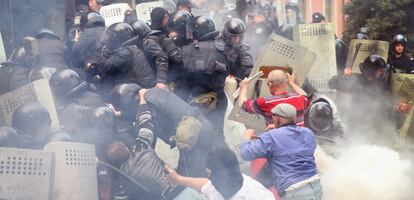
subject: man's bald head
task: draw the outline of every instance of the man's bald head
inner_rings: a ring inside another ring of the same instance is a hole
[[[273,86],[278,87],[283,85],[284,86],[287,82],[288,81],[287,77],[286,72],[285,72],[281,70],[274,70],[270,72],[267,79],[272,85]]]

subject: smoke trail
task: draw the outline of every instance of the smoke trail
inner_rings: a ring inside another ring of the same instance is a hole
[[[324,151],[319,151],[317,158],[318,167],[321,175],[321,180],[323,187],[324,195],[324,199],[347,200],[351,199],[355,200],[359,199],[364,200],[376,199],[374,200],[404,200],[412,199],[414,193],[411,189],[414,182],[412,178],[413,163],[409,160],[403,159],[401,154],[390,148],[373,145],[361,144],[347,146],[341,149],[337,157],[328,156]]]

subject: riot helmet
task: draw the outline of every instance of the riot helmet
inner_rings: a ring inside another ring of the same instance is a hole
[[[325,18],[321,13],[317,12],[315,13],[313,13],[312,16],[312,23],[320,23],[325,20]]]
[[[36,67],[32,69],[29,74],[29,81],[32,82],[37,80],[44,79],[49,80],[53,74],[57,72],[56,68],[52,67]]]
[[[289,2],[285,5],[285,9],[288,10],[292,10],[296,12],[298,9],[298,5],[296,3],[289,1],[291,2]]]
[[[393,46],[394,45],[399,44],[403,44],[405,46],[407,42],[407,38],[403,35],[401,34],[399,34],[395,36],[394,37],[392,41]]]
[[[260,6],[259,5],[259,0],[246,0],[246,11],[247,15],[253,17],[253,16],[257,16],[259,13]]]
[[[0,129],[0,147],[5,147],[18,148],[20,145],[20,140],[19,136],[17,132],[14,128],[6,126],[1,126]]]
[[[266,19],[272,19],[273,15],[272,13],[273,9],[273,8],[270,2],[266,0],[263,0],[259,1],[259,15],[263,15]]]
[[[133,30],[131,26],[130,25],[126,23],[120,22],[121,23],[117,23],[113,24],[106,29],[101,39],[101,44],[110,50],[114,50],[121,47],[122,44],[133,37]]]
[[[48,137],[50,129],[51,121],[50,115],[47,109],[42,105],[38,102],[31,101],[24,103],[17,108],[13,113],[12,120],[12,127],[14,128],[22,135],[27,139],[33,142],[43,141]]]
[[[176,12],[171,19],[169,26],[171,29],[177,32],[177,36],[178,38],[187,39],[192,39],[192,30],[190,30],[190,28],[189,24],[193,17],[191,13],[185,10],[180,10]]]
[[[60,39],[52,30],[46,28],[42,28],[44,29],[39,30],[36,35],[36,38],[49,38],[61,40]]]
[[[141,39],[145,37],[150,31],[151,33],[151,29],[148,24],[144,21],[140,20],[135,20],[131,25],[135,35],[139,36]]]
[[[377,55],[370,55],[359,65],[361,73],[363,77],[370,81],[375,80],[380,80],[385,78],[387,65],[384,59]]]
[[[310,128],[315,132],[327,131],[328,130],[332,127],[333,123],[333,112],[331,107],[330,104],[324,101],[318,101],[320,102],[313,103],[309,109],[308,112],[308,118],[307,122],[309,127]]]
[[[244,22],[239,19],[235,18],[233,18],[227,22],[226,23],[224,26],[223,32],[223,36],[224,40],[228,45],[236,47],[241,46],[244,42],[245,33],[246,29]]]
[[[357,33],[356,36],[357,39],[369,39],[370,37],[370,31],[368,27],[362,27],[360,28],[359,29]]]
[[[368,40],[368,35],[367,35],[363,33],[357,33],[356,35],[356,39],[367,40]]]
[[[177,11],[181,11],[183,10],[189,12],[193,11],[192,10],[192,5],[190,1],[191,0],[177,0],[176,7]]]
[[[216,31],[215,27],[214,22],[210,17],[206,16],[198,16],[194,18],[191,23],[192,27],[192,32],[194,39],[199,40],[204,36],[209,33],[215,32]]]
[[[70,69],[66,69],[55,73],[56,74],[53,74],[49,81],[49,84],[56,97],[65,97],[70,96],[75,94],[82,89],[87,86],[86,82],[82,81],[79,75],[74,71]]]
[[[136,109],[138,105],[139,101],[139,97],[138,92],[142,89],[139,85],[132,83],[126,83],[124,84],[119,84],[115,86],[112,90],[110,95],[110,99],[111,103],[115,106],[115,108],[121,111],[121,115],[129,116],[130,117],[134,117],[136,114]]]
[[[86,25],[84,26],[89,28],[92,27],[105,27],[105,21],[101,15],[99,13],[95,12],[89,12],[87,15],[83,16],[82,20],[82,24]]]

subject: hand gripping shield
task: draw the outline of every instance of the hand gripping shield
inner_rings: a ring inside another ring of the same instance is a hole
[[[361,73],[359,66],[367,57],[374,54],[379,56],[385,60],[387,62],[389,47],[389,43],[385,41],[373,40],[367,40],[353,39],[350,43],[348,51],[346,63],[346,67],[352,67],[352,72],[355,73]]]
[[[146,22],[150,22],[151,20],[151,19],[150,15],[153,9],[157,7],[163,7],[163,2],[161,1],[155,1],[153,2],[141,3],[136,5],[136,12],[137,18],[138,20],[142,20]]]
[[[108,27],[114,23],[123,22],[125,17],[125,12],[130,9],[131,9],[129,5],[126,3],[116,3],[118,4],[113,4],[101,7],[100,12],[101,15],[105,21],[105,26]]]
[[[20,199],[43,200],[52,199],[53,178],[53,169],[54,169],[52,157],[52,153],[50,152],[34,150],[7,148],[0,148],[0,199]]]
[[[0,96],[0,115],[2,123],[10,126],[11,124],[13,113],[17,108],[17,107],[26,102],[31,101],[37,101],[44,106],[49,111],[50,117],[52,121],[51,128],[52,131],[56,131],[60,129],[58,117],[52,93],[47,80],[45,79],[41,79],[16,89]]]
[[[45,146],[44,150],[54,152],[55,158],[55,170],[54,183],[53,200],[71,200],[75,199],[80,200],[98,200],[98,194],[97,177],[95,153],[93,145],[69,142],[52,142]]]
[[[276,34],[272,34],[258,58],[251,73],[253,75],[260,71],[265,66],[269,66],[266,68],[271,68],[278,69],[281,67],[287,67],[291,68],[296,75],[296,81],[300,87],[304,82],[316,58],[316,54],[305,47],[301,45]],[[249,87],[249,97],[253,97],[255,92],[259,96],[268,96],[269,94],[268,88],[264,79],[260,79],[257,81],[252,81],[250,85],[251,86],[255,85],[257,87]]]
[[[334,28],[332,23],[316,23],[312,24],[301,24],[294,27],[293,32],[293,40],[306,47],[310,50],[317,54],[316,59],[307,77],[311,85],[317,89],[322,92],[331,90],[328,86],[328,82],[332,77],[337,75],[336,58],[335,51]]]

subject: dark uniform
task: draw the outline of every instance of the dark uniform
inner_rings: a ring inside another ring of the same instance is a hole
[[[414,71],[414,62],[413,58],[406,55],[401,55],[401,57],[397,57],[395,54],[391,54],[388,58],[388,63],[391,67],[399,72],[404,73],[413,73]]]
[[[67,54],[67,49],[63,42],[51,31],[47,29],[44,29],[39,32],[36,37],[37,42],[39,49],[38,63],[37,61],[34,67],[53,67],[59,69],[64,69],[68,67],[66,62]]]

